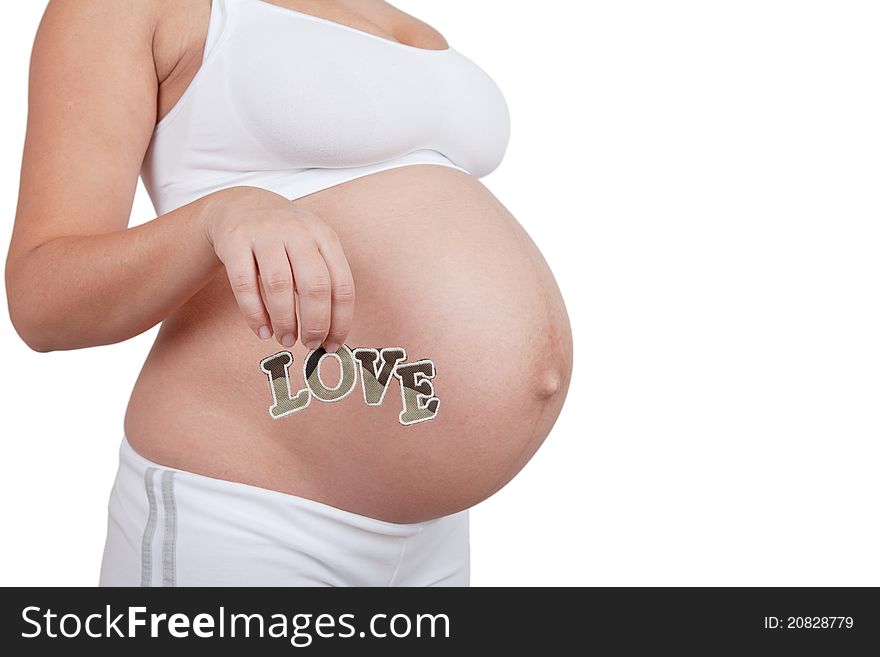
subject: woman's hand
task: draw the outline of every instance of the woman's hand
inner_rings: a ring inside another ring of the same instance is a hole
[[[213,193],[205,224],[206,237],[225,268],[239,308],[251,330],[260,338],[267,339],[274,334],[281,346],[292,347],[299,335],[304,346],[313,350],[323,344],[327,352],[334,353],[345,340],[353,321],[355,295],[353,278],[339,239],[334,230],[316,215],[275,193],[254,187],[236,187]],[[296,299],[298,299],[301,327],[297,325]]]

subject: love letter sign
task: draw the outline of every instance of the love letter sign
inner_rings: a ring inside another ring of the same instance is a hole
[[[432,360],[426,358],[406,364],[407,353],[402,347],[388,347],[378,350],[371,348],[357,348],[352,350],[344,343],[335,353],[328,353],[322,346],[309,352],[303,365],[303,375],[306,386],[293,395],[289,370],[295,358],[289,351],[281,351],[262,360],[259,367],[268,377],[272,400],[269,410],[270,418],[277,419],[291,415],[308,407],[313,396],[323,402],[336,402],[348,396],[356,387],[359,371],[364,401],[369,407],[382,405],[393,376],[399,382],[403,409],[399,415],[400,424],[410,425],[434,419],[438,411],[441,400],[435,396],[432,381],[436,374],[436,368]],[[326,387],[320,376],[321,363],[329,356],[338,359],[341,370],[340,382],[333,388]]]

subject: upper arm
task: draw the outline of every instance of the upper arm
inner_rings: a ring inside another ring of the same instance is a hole
[[[30,67],[28,116],[17,212],[9,260],[47,241],[65,235],[97,234],[125,228],[128,222],[141,164],[155,124],[158,85],[152,50],[153,4],[145,0],[51,0],[44,14],[34,42]]]

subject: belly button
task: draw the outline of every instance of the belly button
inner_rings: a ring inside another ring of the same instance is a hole
[[[562,379],[558,372],[550,370],[545,372],[540,375],[536,391],[537,396],[542,399],[549,399],[556,395],[562,388]]]

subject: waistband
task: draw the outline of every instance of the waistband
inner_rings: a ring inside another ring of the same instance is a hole
[[[139,487],[148,470],[173,472],[178,491],[184,495],[187,490],[201,494],[205,494],[217,504],[253,505],[262,512],[270,511],[283,517],[287,513],[300,515],[304,512],[317,516],[322,520],[339,523],[359,530],[394,537],[404,537],[414,535],[435,524],[455,516],[467,514],[467,510],[448,516],[417,523],[395,523],[361,515],[310,499],[248,484],[220,479],[155,463],[136,452],[123,433],[119,456],[120,460],[119,476],[136,477]]]

